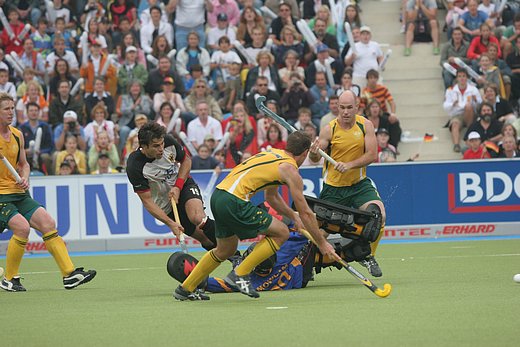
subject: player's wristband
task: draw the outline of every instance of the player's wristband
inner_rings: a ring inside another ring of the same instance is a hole
[[[176,183],[175,181],[174,187],[180,188],[178,189],[182,191],[182,190],[185,183],[185,179],[181,178],[177,178]]]

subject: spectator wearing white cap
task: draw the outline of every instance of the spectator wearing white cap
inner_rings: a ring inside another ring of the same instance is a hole
[[[371,40],[372,35],[370,27],[366,26],[362,26],[360,29],[360,41],[355,43],[356,54],[354,53],[353,48],[350,48],[345,58],[345,66],[353,66],[353,83],[358,85],[363,89],[366,85],[366,73],[371,69],[379,70],[379,64],[383,59],[383,53],[378,43]]]
[[[118,80],[118,92],[122,93],[126,91],[128,87],[128,83],[133,80],[137,80],[143,85],[145,85],[148,79],[148,72],[145,66],[137,62],[137,55],[138,51],[135,46],[128,46],[125,50],[125,61],[123,65],[119,68],[117,82]]]
[[[479,133],[475,131],[473,131],[468,134],[468,142],[469,148],[465,152],[462,159],[479,159],[490,158],[490,156],[486,149],[486,147],[482,145],[481,137]]]
[[[78,117],[75,111],[70,110],[63,113],[63,123],[58,124],[54,129],[54,143],[56,151],[60,151],[64,149],[65,141],[68,134],[75,136],[77,139],[77,145],[80,150],[85,151],[87,147],[85,139],[85,133],[83,128],[78,122]]]

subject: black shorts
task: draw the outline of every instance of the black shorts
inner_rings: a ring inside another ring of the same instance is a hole
[[[200,189],[195,181],[190,177],[185,180],[183,188],[180,193],[179,201],[178,206],[179,218],[181,219],[180,223],[184,228],[184,234],[191,236],[194,232],[197,226],[191,223],[186,212],[186,204],[188,200],[195,199],[199,199],[203,204],[203,201]],[[174,216],[172,211],[169,216],[171,219],[175,220]]]

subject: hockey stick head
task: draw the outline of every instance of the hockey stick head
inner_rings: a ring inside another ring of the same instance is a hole
[[[255,106],[256,106],[258,110],[262,111],[266,106],[263,104],[266,100],[266,97],[258,94],[255,94],[254,99],[255,97]]]
[[[392,290],[392,286],[389,284],[387,283],[383,285],[383,289],[378,288],[373,292],[379,297],[384,298],[389,296]]]

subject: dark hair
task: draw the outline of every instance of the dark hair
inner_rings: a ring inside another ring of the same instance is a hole
[[[371,77],[374,77],[378,79],[379,77],[379,73],[378,71],[374,69],[371,69],[367,71],[366,76],[367,79]]]
[[[230,43],[230,39],[226,36],[225,35],[221,37],[220,37],[218,41],[219,46],[222,43],[228,43],[228,44]]]
[[[34,102],[28,102],[26,105],[26,110],[29,110],[29,107],[36,107],[39,111],[40,109],[40,105]]]
[[[154,6],[150,7],[149,11],[151,15],[152,10],[156,10],[160,12],[159,13],[162,15],[162,11],[160,7],[158,6]]]
[[[464,73],[466,77],[468,76],[468,72],[463,68],[459,68],[458,70],[457,68],[456,75],[458,75],[460,73]]]
[[[64,62],[66,65],[66,69],[65,76],[69,76],[70,74],[70,67],[68,61],[62,58],[60,58],[55,61],[54,69],[55,75],[56,76],[60,76],[60,74],[58,72],[58,63],[60,62]]]
[[[278,134],[277,139],[277,141],[282,141],[282,134],[280,129],[278,125],[273,123],[271,123],[268,128],[267,133],[267,141],[269,141],[270,140],[269,133],[271,129],[275,129],[276,130]]]
[[[159,124],[155,122],[150,121],[141,127],[138,133],[139,146],[143,146],[148,145],[155,139],[163,139],[166,133],[166,128]]]
[[[67,80],[59,80],[57,83],[57,88],[60,89],[58,88],[62,85],[60,84],[66,83],[70,88],[71,84],[71,81]]]
[[[309,136],[307,136],[304,132],[300,131],[296,131],[289,135],[287,141],[286,151],[296,156],[300,155],[310,148],[311,144],[311,140]]]
[[[164,102],[160,105],[159,112],[160,113],[165,107],[169,107],[173,113],[175,110],[173,106],[170,102],[166,101]]]

